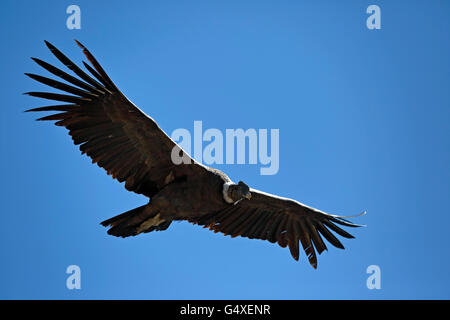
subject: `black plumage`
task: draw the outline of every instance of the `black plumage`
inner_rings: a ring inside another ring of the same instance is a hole
[[[294,259],[299,260],[299,244],[303,248],[311,265],[317,267],[316,249],[319,254],[328,249],[323,238],[334,246],[343,249],[343,245],[331,231],[345,238],[354,237],[338,226],[359,227],[339,216],[331,215],[302,204],[294,200],[280,197],[249,188],[243,183],[234,184],[223,172],[200,164],[189,157],[190,164],[174,164],[171,159],[172,150],[179,147],[157,124],[154,120],[145,114],[123,95],[94,57],[82,44],[77,41],[91,65],[83,64],[92,77],[76,65],[53,45],[46,41],[46,45],[57,59],[78,77],[73,76],[46,62],[36,58],[32,58],[38,65],[61,80],[57,80],[27,72],[26,75],[37,82],[59,90],[64,93],[36,92],[27,92],[29,96],[67,103],[26,110],[34,112],[57,112],[37,119],[43,121],[56,121],[55,125],[65,127],[81,152],[91,158],[92,162],[105,169],[107,173],[120,182],[124,182],[127,190],[142,194],[150,198],[148,203],[102,222],[102,225],[110,227],[108,233],[115,236],[127,237],[149,232],[166,230],[174,220],[185,220],[233,237],[239,236],[270,241],[284,247],[288,247]]]

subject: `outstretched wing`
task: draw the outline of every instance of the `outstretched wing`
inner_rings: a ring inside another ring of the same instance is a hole
[[[252,196],[250,200],[245,199],[231,205],[224,210],[206,215],[200,218],[194,218],[187,220],[193,223],[201,225],[215,232],[221,232],[226,235],[247,237],[251,239],[258,239],[267,240],[273,243],[277,243],[282,247],[288,246],[294,259],[299,260],[299,241],[302,246],[311,265],[317,269],[317,262],[316,249],[319,254],[328,249],[322,237],[338,248],[344,249],[343,245],[330,230],[346,238],[353,238],[353,236],[336,225],[337,224],[350,227],[357,227],[361,226],[349,222],[342,217],[328,214],[302,204],[291,199],[283,198],[256,190],[250,189]]]
[[[72,95],[43,92],[31,92],[25,93],[31,96],[63,102],[67,104],[49,106],[31,109],[26,111],[56,111],[56,113],[37,120],[56,120],[55,125],[67,128],[75,144],[80,146],[80,150],[88,156],[114,178],[124,183],[127,190],[143,194],[150,197],[156,193],[166,184],[175,178],[173,174],[174,164],[171,158],[172,149],[177,145],[159,127],[155,121],[145,114],[124,96],[111,80],[101,66],[87,49],[77,41],[92,66],[84,62],[84,66],[97,80],[93,79],[50,43],[45,41],[47,46],[55,56],[59,60],[79,77],[79,79],[37,58],[32,58],[36,63],[54,75],[66,81],[65,83],[49,78],[34,74],[26,73],[30,78],[49,86],[64,91]],[[186,170],[191,170],[198,165],[186,166]]]

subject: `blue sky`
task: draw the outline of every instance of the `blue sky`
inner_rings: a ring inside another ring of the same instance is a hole
[[[225,1],[75,1],[4,1],[1,5],[0,33],[3,45],[1,64],[2,105],[0,134],[2,158],[0,257],[0,298],[15,299],[326,299],[385,299],[450,298],[450,257],[448,246],[450,175],[449,122],[450,118],[449,1],[376,1]],[[30,60],[31,55],[60,66],[42,42],[47,39],[79,64],[84,57],[72,39],[76,38],[86,45],[125,94],[169,133],[178,128],[193,130],[194,120],[202,120],[204,128],[280,128],[280,169],[277,175],[260,176],[259,165],[219,165],[235,181],[242,180],[254,188],[296,199],[330,213],[352,215],[367,209],[368,215],[353,220],[369,227],[351,230],[357,239],[343,240],[346,250],[331,249],[319,256],[319,269],[313,270],[302,255],[300,263],[294,261],[287,250],[264,241],[225,237],[184,222],[174,224],[166,231],[121,240],[110,236],[98,222],[147,202],[144,197],[130,193],[79,152],[64,129],[34,121],[36,116],[22,111],[46,103],[21,94],[28,91],[40,91],[45,88],[22,75],[26,72],[47,74]],[[366,8],[373,3],[381,6],[381,30],[366,29]],[[73,3],[81,7],[81,30],[66,29],[66,8]],[[81,290],[66,289],[66,267],[73,264],[81,266]],[[381,270],[381,290],[370,290],[366,288],[367,266],[378,265]]]

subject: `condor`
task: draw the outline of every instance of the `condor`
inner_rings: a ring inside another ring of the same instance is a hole
[[[250,188],[242,181],[235,183],[223,172],[203,165],[193,160],[176,165],[171,159],[171,153],[176,147],[183,157],[189,157],[165,132],[161,130],[155,121],[140,110],[118,89],[91,53],[80,43],[76,41],[91,64],[83,63],[90,76],[50,43],[45,41],[48,48],[60,62],[73,72],[75,76],[37,58],[32,58],[37,64],[65,82],[34,74],[25,73],[31,78],[41,83],[66,92],[62,94],[43,92],[27,92],[30,96],[63,102],[64,103],[27,110],[38,112],[46,111],[57,112],[37,120],[55,120],[55,125],[67,128],[75,145],[95,163],[120,182],[125,182],[125,189],[149,197],[148,203],[102,222],[102,226],[109,227],[108,234],[120,237],[127,237],[149,232],[166,230],[173,221],[184,220],[233,237],[238,236],[269,241],[289,248],[294,259],[299,260],[299,242],[303,248],[311,265],[317,269],[316,250],[320,255],[327,247],[322,237],[336,247],[343,249],[343,245],[330,230],[345,238],[353,238],[353,236],[337,226],[358,227],[341,216],[331,215],[290,199],[280,197]]]

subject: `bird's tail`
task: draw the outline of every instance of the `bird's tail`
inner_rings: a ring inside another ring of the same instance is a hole
[[[159,231],[166,230],[171,224],[172,220],[162,219],[159,212],[155,212],[150,203],[126,212],[104,221],[100,224],[106,227],[111,226],[107,233],[114,236],[126,238],[124,237],[134,236],[141,233],[147,233],[153,231]]]

